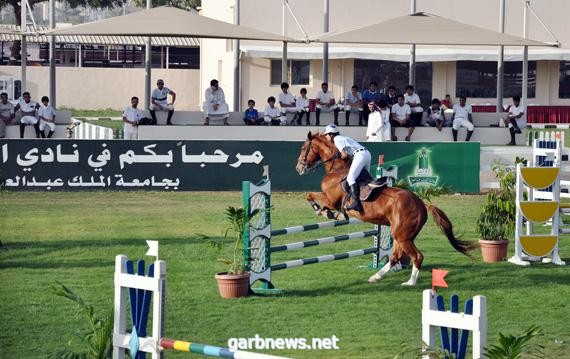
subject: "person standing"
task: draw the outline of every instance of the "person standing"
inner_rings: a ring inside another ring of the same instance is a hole
[[[468,142],[473,134],[474,128],[472,116],[472,109],[470,105],[466,105],[466,96],[459,96],[459,104],[453,105],[452,126],[452,130],[453,138],[454,142],[457,142],[458,129],[461,127],[465,127],[467,129],[467,133],[465,141]]]
[[[124,131],[124,139],[129,140],[138,140],[138,128],[139,122],[142,117],[142,112],[138,108],[139,98],[135,96],[131,98],[131,106],[126,107],[123,113]]]
[[[6,126],[10,125],[14,119],[15,115],[14,106],[8,100],[8,93],[4,92],[0,94],[0,138],[4,138],[6,134]]]
[[[176,93],[170,89],[164,86],[164,81],[160,78],[157,82],[157,88],[153,90],[151,97],[151,102],[149,110],[151,116],[153,121],[152,125],[157,125],[156,111],[168,111],[167,125],[172,125],[171,121],[174,111],[174,105],[176,98]],[[172,99],[171,103],[168,103],[168,95],[172,95]]]
[[[508,127],[511,137],[511,141],[506,145],[516,145],[515,134],[521,134],[522,132],[520,128],[526,126],[526,118],[523,107],[520,103],[520,96],[516,95],[513,98],[513,105],[509,107],[509,112],[507,117],[508,123]]]
[[[378,84],[373,80],[369,85],[369,89],[365,90],[362,96],[363,102],[366,103],[373,102],[378,103],[379,100],[383,99],[383,96],[377,88]],[[359,122],[359,126],[363,126],[367,125],[368,121],[369,111],[368,106],[363,106],[363,122]]]
[[[383,142],[391,140],[390,109],[386,101],[384,100],[380,100],[377,106],[373,101],[368,104],[370,112],[366,136],[368,142]]]
[[[396,89],[392,84],[388,89],[388,93],[385,97],[385,99],[390,109],[391,109],[391,107],[397,103],[397,98]]]
[[[205,117],[204,125],[209,125],[211,120],[223,119],[223,125],[229,125],[228,121],[229,115],[229,109],[228,105],[225,100],[225,95],[223,89],[219,85],[218,80],[214,79],[210,81],[210,86],[205,91],[205,100],[203,104],[203,108]]]
[[[40,105],[36,102],[31,100],[31,96],[29,92],[24,92],[19,100],[14,110],[16,111],[20,110],[22,115],[20,121],[20,138],[24,138],[25,127],[28,125],[33,125],[36,133],[36,138],[40,138],[39,122],[37,116],[37,111]]]
[[[47,138],[51,138],[53,136],[56,127],[55,122],[56,113],[53,107],[49,103],[49,99],[47,96],[43,96],[41,100],[42,104],[38,111],[39,122],[39,126],[40,134],[42,138],[46,138],[45,132],[45,128],[48,126],[49,130]]]
[[[345,206],[345,210],[351,210],[362,211],[363,209],[359,196],[359,189],[356,180],[362,171],[365,170],[369,171],[371,160],[371,155],[369,151],[355,140],[349,137],[340,135],[337,125],[327,125],[323,134],[331,141],[332,141],[340,152],[340,156],[342,159],[351,158],[352,160],[351,165],[346,178],[348,184],[350,188],[350,195],[352,199]]]

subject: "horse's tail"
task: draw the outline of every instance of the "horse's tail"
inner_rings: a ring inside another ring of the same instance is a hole
[[[478,246],[476,243],[462,240],[454,235],[453,230],[453,226],[451,222],[447,216],[442,210],[435,206],[431,204],[426,204],[426,207],[429,213],[432,215],[435,222],[441,230],[455,250],[465,255],[470,257],[469,251],[477,248]]]

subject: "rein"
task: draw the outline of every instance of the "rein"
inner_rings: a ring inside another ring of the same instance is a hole
[[[332,157],[328,159],[323,161],[323,160],[319,158],[319,160],[315,162],[311,167],[307,166],[307,162],[306,162],[308,155],[310,152],[312,148],[312,140],[310,140],[304,155],[303,163],[307,168],[308,171],[311,172],[315,170],[329,162],[332,161],[330,168],[330,169],[327,171],[332,172],[334,165],[334,161],[339,157],[337,152]]]

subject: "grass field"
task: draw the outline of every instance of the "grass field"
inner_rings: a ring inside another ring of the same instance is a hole
[[[316,338],[338,337],[340,350],[284,350],[271,353],[296,358],[393,358],[401,349],[402,342],[410,346],[419,346],[421,337],[421,291],[430,287],[430,269],[447,268],[450,289],[437,290],[447,298],[455,291],[461,300],[479,294],[488,296],[489,343],[496,343],[499,332],[518,335],[533,324],[541,326],[545,334],[534,341],[545,346],[546,358],[570,358],[570,267],[543,265],[521,268],[507,263],[483,264],[477,252],[473,261],[455,252],[430,220],[416,242],[426,257],[417,287],[403,287],[399,284],[409,279],[410,270],[392,274],[373,286],[366,281],[373,271],[360,267],[369,263],[369,258],[363,257],[277,272],[274,277],[276,284],[287,292],[281,297],[252,297],[236,300],[224,300],[219,297],[213,275],[224,267],[216,261],[217,256],[197,234],[220,237],[225,225],[223,215],[226,206],[241,206],[241,194],[236,192],[196,192],[174,193],[141,192],[39,193],[0,193],[0,358],[40,358],[68,344],[80,349],[74,334],[82,329],[83,321],[75,315],[75,305],[49,292],[56,280],[70,286],[101,313],[112,307],[114,256],[124,254],[134,259],[143,258],[146,249],[145,240],[160,240],[160,258],[167,262],[166,337],[224,346],[230,337]],[[475,221],[483,196],[444,196],[433,201],[450,216],[458,233],[470,240],[476,240]],[[272,198],[272,224],[276,228],[318,221],[300,193],[275,193]],[[369,247],[369,239],[364,239],[274,255],[276,261]],[[561,242],[561,256],[569,263],[570,244],[566,236]],[[278,239],[292,241],[316,236],[317,231]],[[320,232],[320,236],[346,232],[346,226]],[[169,353],[168,358],[199,357],[187,354]]]

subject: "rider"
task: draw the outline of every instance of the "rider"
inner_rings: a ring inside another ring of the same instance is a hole
[[[363,210],[359,197],[359,189],[356,180],[363,169],[369,170],[371,163],[371,155],[369,151],[355,140],[349,137],[340,135],[340,133],[337,126],[332,124],[325,127],[324,135],[331,141],[332,141],[340,152],[342,160],[348,157],[352,158],[352,162],[347,177],[347,181],[350,187],[350,194],[352,198],[349,205],[348,203],[345,209],[349,210],[353,209],[359,211]]]

